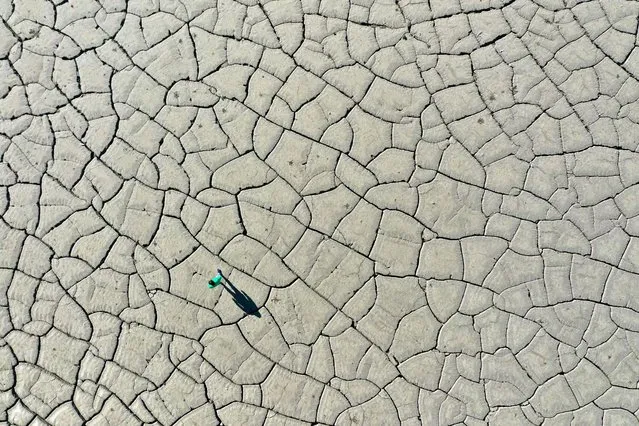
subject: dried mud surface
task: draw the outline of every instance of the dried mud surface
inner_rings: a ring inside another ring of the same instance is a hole
[[[638,24],[639,2],[619,0],[216,0],[0,0],[0,423],[16,425],[335,425],[639,425],[639,53]],[[223,286],[206,287],[218,267],[226,277]]]

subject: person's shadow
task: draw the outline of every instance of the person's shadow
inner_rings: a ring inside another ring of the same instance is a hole
[[[223,274],[221,270],[218,269],[218,273],[221,275],[223,279],[221,283],[233,298],[234,303],[244,312],[248,315],[252,315],[260,318],[261,314],[259,313],[259,309],[255,303],[245,292],[240,290]]]

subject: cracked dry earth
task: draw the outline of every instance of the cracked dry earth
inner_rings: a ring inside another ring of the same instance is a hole
[[[255,425],[354,424],[363,425],[635,425],[639,424],[639,80],[638,2],[617,0],[399,0],[183,0],[130,1],[0,0],[0,423],[20,425]],[[229,282],[209,290],[206,283],[220,266]]]

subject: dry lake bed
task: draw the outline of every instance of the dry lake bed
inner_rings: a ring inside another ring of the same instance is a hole
[[[639,425],[639,1],[609,0],[0,0],[0,423],[15,425],[450,425]]]

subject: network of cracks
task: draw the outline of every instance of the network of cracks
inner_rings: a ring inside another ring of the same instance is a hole
[[[15,425],[309,425],[639,425],[639,2],[619,0],[0,0],[0,421]],[[225,279],[207,286],[219,267]]]

